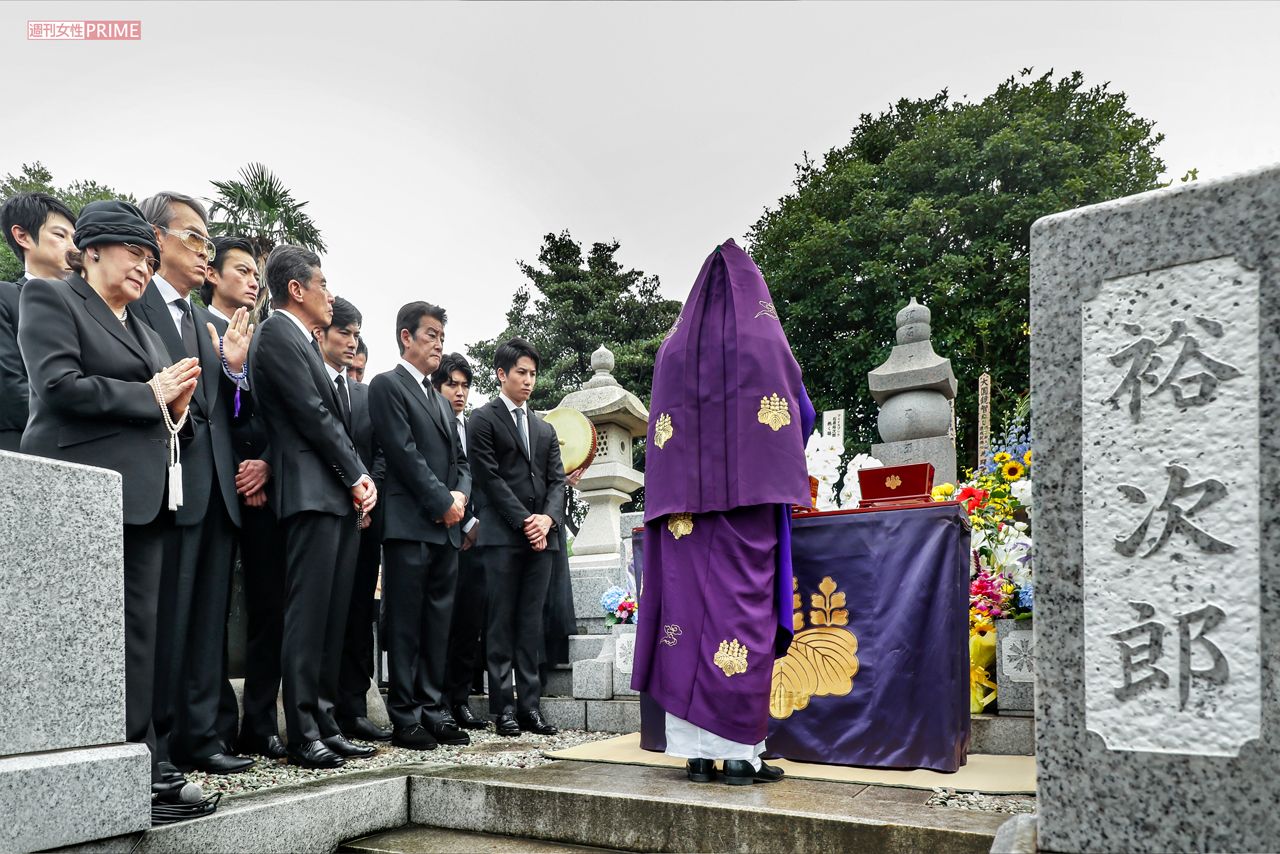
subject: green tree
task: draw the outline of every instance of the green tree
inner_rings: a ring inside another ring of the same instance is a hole
[[[0,199],[7,199],[20,192],[44,192],[57,198],[68,206],[76,214],[91,201],[109,199],[123,199],[136,204],[136,200],[131,194],[121,193],[94,180],[75,180],[63,187],[54,186],[52,173],[38,161],[31,164],[23,164],[19,174],[8,173],[0,181]],[[11,281],[21,276],[24,270],[22,262],[17,258],[5,242],[0,241],[0,281]]]
[[[253,245],[258,259],[262,262],[277,245],[289,243],[302,246],[318,253],[327,251],[319,229],[304,208],[309,203],[297,201],[282,180],[261,163],[251,163],[240,170],[238,179],[211,182],[217,190],[217,198],[212,201],[210,209],[211,231],[214,235],[234,235],[248,238]]]
[[[517,262],[527,282],[521,284],[506,315],[506,327],[500,335],[467,346],[475,370],[474,387],[491,398],[499,392],[492,366],[497,345],[516,335],[529,340],[540,352],[541,366],[531,403],[535,409],[550,410],[591,375],[590,356],[602,343],[616,355],[614,375],[622,386],[647,402],[657,348],[679,312],[680,303],[660,297],[658,277],[623,268],[615,258],[620,242],[594,243],[584,259],[582,246],[566,232],[545,235],[536,265]]]
[[[1103,85],[1087,88],[1079,71],[1057,80],[1025,69],[979,103],[952,102],[945,90],[932,98],[900,101],[881,115],[862,114],[849,142],[828,152],[820,165],[806,157],[797,167],[795,189],[758,220],[750,234],[751,253],[764,272],[817,408],[848,408],[846,433],[851,451],[876,440],[876,410],[865,375],[885,359],[894,341],[896,312],[914,295],[931,308],[934,349],[951,359],[960,387],[957,403],[965,460],[976,454],[978,376],[985,371],[993,375],[992,411],[1007,411],[1029,387],[1029,234],[1031,223],[1044,215],[1155,188],[1164,165],[1154,152],[1164,137],[1126,107],[1126,96]]]

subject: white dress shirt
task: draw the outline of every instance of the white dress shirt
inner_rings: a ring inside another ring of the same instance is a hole
[[[515,404],[504,392],[500,392],[499,397],[507,408],[510,416],[517,429],[517,435],[520,431],[520,424],[515,415],[515,410],[520,410],[524,412],[525,435],[531,440],[531,428],[529,423],[530,415],[527,405],[527,402],[519,405]],[[526,450],[531,456],[531,447],[527,447]]]
[[[169,283],[157,273],[153,277],[154,282],[166,305],[180,338],[182,334],[182,324],[183,310],[177,306],[177,301],[187,301],[190,311],[190,303]]]
[[[229,324],[232,320],[211,303],[207,307],[207,309],[211,314]]]
[[[298,329],[302,331],[308,342],[314,341],[314,336],[311,330],[307,328],[303,322],[292,313],[281,308],[277,313],[279,313],[290,319]]]

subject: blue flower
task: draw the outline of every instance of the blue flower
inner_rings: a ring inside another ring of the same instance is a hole
[[[626,596],[627,591],[618,586],[613,586],[603,593],[600,602],[602,610],[607,614],[611,614],[615,613],[618,606]]]
[[[1029,610],[1034,610],[1034,586],[1032,582],[1028,582],[1027,584],[1020,588],[1018,595],[1018,603],[1019,607]]]

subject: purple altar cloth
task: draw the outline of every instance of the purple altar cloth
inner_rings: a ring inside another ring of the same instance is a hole
[[[847,695],[815,695],[783,719],[770,718],[766,756],[810,762],[890,768],[923,768],[952,773],[965,763],[970,735],[968,644],[968,526],[963,508],[951,503],[900,510],[796,516],[792,521],[792,558],[804,616],[811,622],[811,598],[825,577],[833,579],[836,593],[844,593],[848,630],[856,639],[857,670]],[[665,746],[663,709],[642,695],[642,748],[661,751]],[[643,583],[644,542],[637,531],[634,550],[637,578]]]

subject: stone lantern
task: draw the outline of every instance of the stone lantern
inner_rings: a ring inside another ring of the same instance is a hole
[[[938,356],[931,346],[931,311],[913,298],[897,315],[896,345],[885,363],[868,373],[869,388],[880,409],[877,424],[883,443],[872,445],[870,454],[887,466],[926,461],[935,467],[935,483],[956,482],[956,451],[951,429],[953,414],[951,401],[956,397],[957,384],[949,359]]]
[[[607,629],[600,605],[601,596],[610,586],[627,586],[629,567],[622,547],[621,526],[621,507],[643,483],[643,474],[632,467],[633,441],[647,433],[648,410],[635,395],[622,388],[612,374],[615,363],[613,354],[603,345],[592,354],[591,363],[594,374],[579,389],[565,396],[558,406],[577,409],[594,424],[597,435],[596,455],[577,486],[588,507],[588,513],[572,544],[572,555],[569,562],[576,620],[581,630],[594,634],[605,633]]]

